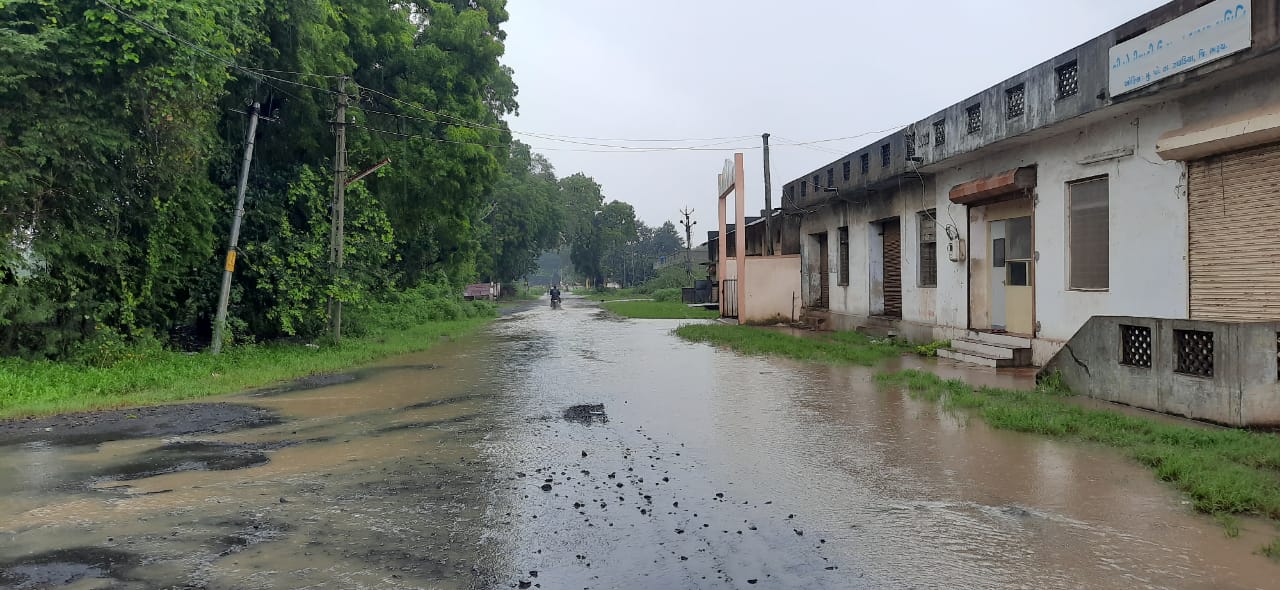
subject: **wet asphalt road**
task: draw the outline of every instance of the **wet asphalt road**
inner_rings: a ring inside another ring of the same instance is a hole
[[[480,335],[351,373],[219,400],[263,409],[207,413],[204,431],[180,428],[182,412],[139,416],[148,427],[116,436],[87,438],[61,422],[0,439],[0,588],[151,588],[1271,588],[1280,569],[1250,552],[1269,534],[1268,525],[1246,521],[1242,538],[1233,540],[1142,469],[1108,451],[999,431],[871,384],[874,369],[820,367],[741,356],[677,340],[668,333],[679,321],[619,321],[583,300],[569,299],[561,311],[539,307],[504,318]],[[1000,386],[1027,385],[1027,376],[926,367]]]

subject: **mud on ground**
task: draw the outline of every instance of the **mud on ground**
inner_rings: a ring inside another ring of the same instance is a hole
[[[55,446],[79,446],[100,444],[106,441],[200,434],[221,434],[237,430],[281,424],[280,418],[269,410],[249,405],[230,403],[190,403],[112,410],[91,411],[47,417],[6,421],[0,421],[0,446],[39,442]]]

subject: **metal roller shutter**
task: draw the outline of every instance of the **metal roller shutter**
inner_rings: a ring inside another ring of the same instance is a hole
[[[900,225],[898,221],[883,223],[883,244],[884,258],[883,276],[884,316],[901,318],[903,311],[901,263],[901,238]]]
[[[1238,320],[1280,319],[1280,143],[1193,161],[1188,164],[1190,315],[1193,319]]]

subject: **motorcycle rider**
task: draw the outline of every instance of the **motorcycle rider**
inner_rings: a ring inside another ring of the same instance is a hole
[[[553,306],[557,305],[561,300],[561,293],[557,285],[552,285],[550,292],[550,296]]]

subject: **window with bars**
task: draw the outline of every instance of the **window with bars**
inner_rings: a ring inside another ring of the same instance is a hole
[[[1008,119],[1020,118],[1025,112],[1026,103],[1025,98],[1025,84],[1020,84],[1006,91],[1006,114]]]
[[[807,181],[801,181],[800,186],[800,193],[801,197],[807,196],[808,188]]]
[[[1077,94],[1079,89],[1078,82],[1078,62],[1074,60],[1056,68],[1057,92],[1057,98],[1060,99],[1066,98]]]
[[[846,181],[850,180],[851,174],[851,162],[845,161],[843,164],[843,180]]]
[[[886,144],[881,145],[880,151],[881,161],[882,167],[887,167],[890,165],[891,157],[891,149],[890,144]]]
[[[931,209],[918,213],[919,231],[919,274],[918,281],[920,287],[936,287],[938,274],[937,233],[936,210]]]
[[[981,130],[982,122],[981,103],[966,108],[966,127],[967,133],[972,134],[979,132]]]
[[[1121,364],[1134,367],[1147,368],[1152,368],[1152,340],[1151,327],[1127,325],[1121,324],[1120,328],[1121,344]]]
[[[864,153],[860,157],[860,167],[861,173],[865,175],[869,173],[869,154]]]
[[[834,182],[834,168],[829,168],[826,173],[826,181],[827,179],[826,186],[829,187],[833,187],[835,183]]]
[[[915,133],[906,133],[904,136],[905,152],[907,159],[914,158],[916,154],[916,147],[915,145],[916,137]]]
[[[849,285],[850,279],[850,262],[849,235],[848,226],[838,228],[839,244],[839,248],[838,253],[839,257],[838,276],[838,285],[845,286]]]
[[[812,178],[812,182],[815,193],[819,192],[821,189],[820,175],[816,174]]]
[[[1077,290],[1104,290],[1109,288],[1109,199],[1108,178],[1104,176],[1067,184],[1068,212],[1068,244],[1069,288]]]
[[[946,138],[945,120],[940,120],[933,122],[934,144],[936,146],[940,146],[945,144]]]
[[[1188,375],[1210,378],[1214,377],[1214,336],[1212,332],[1188,330],[1174,330],[1175,358],[1175,372]]]

